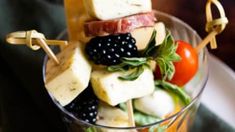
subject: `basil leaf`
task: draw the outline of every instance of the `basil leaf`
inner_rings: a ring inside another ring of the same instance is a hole
[[[127,72],[128,74],[123,76],[117,77],[121,80],[128,81],[132,81],[137,79],[144,71],[144,67],[151,67],[148,64],[148,62],[150,58],[143,58],[145,57],[137,58],[127,58],[125,57],[121,59],[122,63],[118,65],[115,65],[107,67],[107,70],[110,72],[116,72],[120,71],[123,72]],[[131,73],[128,72],[131,70]]]
[[[166,79],[170,80],[172,79],[175,72],[175,68],[174,67],[173,62],[179,61],[181,59],[179,55],[176,52],[177,47],[177,43],[175,43],[173,38],[169,31],[167,33],[166,37],[161,45],[157,46],[157,50],[155,56],[155,60],[160,69],[160,72],[163,78],[163,80],[167,80]]]
[[[157,132],[155,131],[160,132],[165,132],[167,130],[168,126],[167,125],[159,126],[161,125],[157,125],[150,127],[148,130],[148,132]]]
[[[158,121],[162,119],[158,118],[157,118],[143,113],[138,111],[135,111],[134,114],[135,122],[139,125],[141,126],[144,125],[150,124]]]
[[[122,63],[118,65],[115,65],[107,67],[107,70],[110,72],[125,71],[125,68],[126,64]]]
[[[119,79],[123,80],[132,81],[136,79],[142,74],[144,70],[143,69],[144,65],[149,67],[148,62],[150,60],[155,60],[160,70],[161,75],[163,80],[171,80],[173,77],[175,72],[175,68],[173,62],[179,61],[181,59],[179,55],[176,52],[177,47],[177,43],[175,43],[173,38],[169,31],[168,31],[166,36],[164,40],[161,45],[156,46],[156,37],[157,33],[156,30],[154,30],[148,44],[140,56],[144,56],[140,58],[127,58],[125,57],[121,59],[122,63],[118,65],[108,67],[107,70],[111,72],[115,72],[119,71],[126,72],[131,69],[132,70],[134,70],[132,72],[124,76],[119,77]]]
[[[173,55],[169,55],[168,58],[169,61],[173,61],[176,62],[181,60],[181,57],[177,54],[171,54]]]
[[[157,128],[157,132],[165,132],[166,131],[168,126],[164,125],[165,126],[160,126]]]
[[[149,132],[155,132],[155,129],[159,126],[153,126],[149,128],[148,131]]]
[[[175,68],[173,62],[169,61],[170,62],[166,62],[167,69],[165,78],[168,78],[166,79],[171,80],[173,77],[175,72]]]
[[[88,127],[90,128],[85,129],[85,132],[99,132],[95,129],[97,128],[92,127]]]
[[[118,105],[123,111],[127,111],[127,107],[126,103],[121,103]]]
[[[122,62],[127,65],[135,67],[138,66],[140,66],[147,63],[147,58],[122,58]]]
[[[144,71],[144,66],[141,66],[136,68],[133,70],[134,71],[129,74],[124,76],[117,77],[121,80],[128,81],[132,81],[137,79]]]

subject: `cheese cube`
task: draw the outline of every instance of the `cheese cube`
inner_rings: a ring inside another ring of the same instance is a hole
[[[51,95],[63,106],[67,105],[68,104],[82,92],[88,85],[90,77],[91,71],[91,65],[86,58],[83,52],[83,51],[79,45],[82,45],[79,43],[72,43],[67,47],[60,53],[57,56],[58,60],[60,61],[60,65],[56,65],[51,59],[48,60],[46,68],[46,88]]]
[[[83,0],[85,7],[87,11],[91,16],[95,17],[100,20],[108,20],[112,19],[119,18],[135,14],[152,11],[152,5],[151,0]]]
[[[150,39],[152,35],[154,28],[157,32],[156,39],[155,38],[156,42],[156,46],[157,45],[161,44],[164,40],[166,36],[166,31],[164,23],[160,22],[157,23],[153,26],[155,27],[148,27],[140,28],[136,29],[131,32],[132,38],[133,36],[136,40],[136,43],[138,50],[142,50],[145,49],[145,48],[149,42]]]
[[[95,93],[99,99],[113,106],[114,106],[120,103],[125,102],[130,99],[142,97],[151,94],[154,90],[154,78],[151,69],[147,68],[146,67],[144,71],[136,80],[132,81],[125,81],[118,79],[118,77],[123,75],[124,74],[120,72],[116,72],[112,73],[105,70],[101,71],[102,70],[97,71],[93,71],[91,77],[91,83],[93,87]]]
[[[103,126],[116,127],[129,127],[129,125],[128,114],[120,109],[115,107],[112,107],[106,104],[102,103],[99,105],[98,112],[98,116],[97,116],[98,118],[96,122],[96,124],[103,125]],[[115,132],[118,130],[116,130],[101,128],[101,131],[104,132]]]

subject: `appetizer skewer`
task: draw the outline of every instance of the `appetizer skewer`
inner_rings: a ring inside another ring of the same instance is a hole
[[[101,5],[95,0],[81,1],[85,6],[78,9],[82,15],[79,24],[80,28],[76,32],[77,37],[71,37],[68,46],[66,41],[46,40],[43,34],[33,31],[11,33],[7,37],[8,43],[15,44],[25,44],[34,50],[38,50],[41,46],[50,58],[47,63],[46,76],[46,87],[50,94],[63,106],[69,111],[79,118],[90,123],[96,123],[102,125],[108,125],[118,127],[134,127],[136,122],[140,125],[141,123],[135,120],[136,114],[144,114],[163,118],[174,110],[174,105],[172,97],[160,89],[166,89],[173,93],[180,94],[185,104],[190,103],[190,97],[185,94],[183,90],[179,89],[178,86],[183,86],[194,76],[198,69],[198,59],[197,54],[210,42],[212,48],[217,48],[216,43],[215,36],[223,31],[228,21],[225,15],[223,8],[217,0],[209,0],[206,7],[208,24],[206,28],[209,34],[198,46],[194,48],[189,44],[183,41],[174,41],[171,35],[165,29],[164,23],[159,22],[155,24],[155,17],[151,11],[151,1],[148,0],[143,3],[139,0],[139,3],[126,3],[123,1],[116,2],[129,8],[118,10],[118,4],[112,5],[117,9],[113,12],[103,12],[104,6],[108,6],[109,0],[104,0],[105,5]],[[172,68],[173,66],[173,71],[169,72],[161,66],[160,59],[165,61],[164,58],[157,58],[160,53],[166,57],[173,57],[174,59],[167,62],[165,67]],[[219,8],[221,18],[213,20],[210,8],[212,2]],[[48,45],[59,45],[64,47],[60,53],[56,55],[51,51]],[[159,78],[163,81],[156,80],[154,84],[154,77],[151,70],[148,68],[150,60],[154,60],[158,65],[154,64],[155,74],[155,78]],[[114,106],[121,105],[125,101],[127,114]],[[116,121],[119,116],[111,116],[112,111],[122,117],[122,123]],[[162,104],[156,97],[167,100],[168,104]],[[83,14],[86,9],[92,7],[89,13],[90,16]],[[75,34],[74,30],[69,25],[69,34]],[[133,113],[134,109],[143,113]],[[91,93],[91,98],[87,99],[85,98]],[[161,88],[158,90],[154,90],[156,86]],[[104,112],[97,113],[97,109]],[[97,103],[98,99],[104,102]],[[128,74],[123,75],[122,71]],[[144,33],[146,37],[141,37]],[[190,56],[186,56],[186,51]],[[132,105],[132,99],[134,99],[134,103]],[[92,62],[88,60],[87,55]],[[81,44],[86,42],[86,45]],[[97,66],[101,64],[104,66]]]

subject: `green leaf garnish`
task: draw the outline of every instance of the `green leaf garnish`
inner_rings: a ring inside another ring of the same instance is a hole
[[[132,81],[137,79],[144,71],[144,67],[143,66],[139,66],[135,68],[134,71],[124,76],[117,77],[120,79],[125,81],[126,80]]]
[[[134,118],[136,123],[141,126],[146,125],[162,120],[161,118],[152,116],[141,112],[135,109],[134,112]],[[127,112],[127,107],[125,103],[120,103],[119,106],[123,111]]]
[[[144,70],[144,66],[149,66],[148,63],[151,60],[157,61],[156,62],[159,67],[163,80],[167,80],[166,79],[170,80],[172,79],[175,72],[175,68],[173,62],[178,61],[182,58],[176,53],[177,45],[169,31],[167,34],[164,40],[161,45],[156,46],[156,37],[157,33],[156,30],[154,30],[147,46],[146,47],[140,54],[143,57],[139,58],[122,58],[122,63],[117,65],[111,66],[110,66],[106,69],[111,72],[115,72],[119,71],[123,72],[127,72],[129,74],[122,76],[120,76],[119,79],[128,81],[132,81],[136,79],[142,74]],[[132,70],[131,73],[127,71]]]
[[[165,132],[167,130],[168,126],[169,125],[164,125],[160,126],[159,124],[154,126],[153,126],[148,129],[148,132],[157,132],[155,131],[160,132]]]
[[[170,32],[167,32],[166,38],[164,40],[161,45],[156,46],[155,47],[156,43],[155,39],[157,34],[155,30],[154,30],[152,34],[152,36],[149,42],[149,43],[144,50],[142,55],[148,57],[152,57],[152,59],[156,61],[157,65],[159,66],[160,72],[163,78],[163,80],[167,80],[166,79],[170,80],[172,79],[175,72],[175,68],[173,64],[173,62],[179,61],[181,59],[179,55],[176,53],[177,45],[174,40]]]
[[[94,127],[88,127],[90,128],[86,128],[85,131],[86,132],[98,132],[96,128]]]
[[[155,60],[157,63],[160,69],[160,71],[163,77],[163,81],[164,80],[166,79],[171,80],[175,72],[175,68],[173,64],[173,62],[178,61],[180,60],[180,56],[176,53],[177,45],[174,41],[172,35],[169,34],[169,31],[164,41],[160,46],[159,44],[157,51],[154,53],[156,53],[156,57]]]
[[[127,111],[127,107],[126,103],[121,103],[118,105],[123,111]]]
[[[157,132],[165,132],[167,130],[168,126],[166,125],[162,126],[160,126],[157,128]]]
[[[176,85],[170,83],[163,80],[164,81],[160,80],[156,80],[158,81],[155,81],[155,87],[158,88],[167,90],[173,93],[174,93],[179,96],[184,103],[186,105],[190,104],[191,100],[191,97],[180,87]]]
[[[113,72],[121,71],[123,72],[127,72],[127,74],[122,76],[119,76],[118,78],[125,81],[132,81],[137,79],[144,71],[144,70],[145,67],[149,67],[148,63],[149,59],[147,58],[122,58],[122,63],[118,65],[110,66],[107,68],[108,71]]]
[[[154,117],[150,115],[148,115],[138,111],[135,111],[134,114],[134,118],[136,123],[141,126],[146,125],[153,123],[154,123],[161,120],[160,118]]]

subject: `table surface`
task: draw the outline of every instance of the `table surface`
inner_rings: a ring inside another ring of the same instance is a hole
[[[181,19],[187,23],[195,29],[199,34],[202,38],[206,36],[208,32],[205,32],[205,23],[206,25],[205,10],[206,0],[199,0],[201,1],[195,0],[153,0],[153,8],[170,14],[175,16]],[[235,57],[235,5],[235,1],[233,0],[227,0],[222,1],[220,0],[225,10],[227,16],[229,20],[229,24],[227,26],[225,31],[217,37],[218,47],[218,49],[214,50],[209,50],[210,52],[219,58],[235,71],[235,59],[232,57]]]

